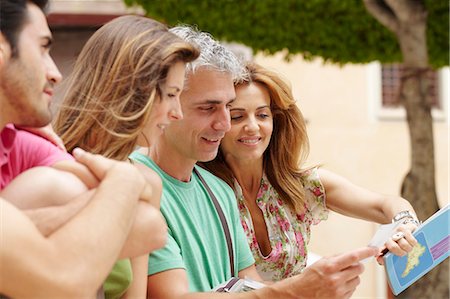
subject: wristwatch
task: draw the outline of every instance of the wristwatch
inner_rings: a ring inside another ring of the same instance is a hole
[[[403,220],[403,224],[409,223],[413,223],[417,226],[421,225],[420,224],[420,223],[414,215],[408,210],[405,210],[398,213],[393,217],[392,222],[394,223]]]

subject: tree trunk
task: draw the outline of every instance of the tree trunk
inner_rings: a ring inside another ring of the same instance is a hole
[[[427,77],[427,72],[431,71],[426,67],[428,63],[419,52],[427,53],[426,40],[426,17],[424,20],[415,24],[401,24],[398,36],[403,55],[405,71],[402,81],[401,97],[406,110],[411,146],[411,167],[402,184],[402,196],[411,202],[421,220],[425,220],[439,209],[435,187],[435,166],[433,136],[433,121],[431,113],[430,88],[430,83]],[[400,294],[397,298],[422,298],[449,299],[449,266],[448,259]]]
[[[380,22],[396,34],[402,53],[405,72],[401,80],[401,99],[406,111],[410,138],[411,154],[411,167],[403,182],[401,192],[403,197],[409,200],[417,213],[420,220],[425,220],[439,209],[435,187],[435,167],[433,133],[433,120],[432,120],[429,82],[426,75],[429,70],[426,37],[426,10],[421,0],[364,0],[367,10]],[[400,294],[398,298],[419,298],[448,299],[449,295],[448,283],[449,279],[449,264],[448,259]]]

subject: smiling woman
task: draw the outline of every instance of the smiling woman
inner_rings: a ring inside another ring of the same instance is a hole
[[[261,276],[267,280],[279,280],[301,273],[306,266],[311,226],[327,218],[329,209],[347,215],[381,223],[388,223],[397,214],[408,211],[412,221],[404,222],[399,230],[404,238],[392,237],[385,245],[393,254],[402,255],[411,250],[416,241],[411,233],[416,228],[415,215],[411,206],[405,199],[378,194],[354,185],[340,176],[319,168],[304,168],[304,161],[308,154],[309,145],[305,122],[301,112],[296,104],[290,88],[276,73],[250,62],[247,67],[250,79],[236,85],[236,100],[230,104],[231,128],[223,138],[216,160],[201,164],[224,180],[234,189],[240,213],[241,222]]]
[[[68,80],[68,87],[54,124],[55,130],[62,138],[68,151],[80,147],[92,153],[101,155],[117,160],[125,160],[137,146],[150,146],[158,138],[169,123],[182,118],[179,97],[184,85],[185,70],[186,64],[197,58],[199,51],[193,46],[171,33],[165,25],[148,18],[136,16],[124,16],[113,20],[102,27],[90,38],[82,50],[74,66],[74,70]],[[147,254],[140,257],[132,257],[131,262],[133,274],[130,273],[130,260],[122,260],[117,263],[104,286],[106,298],[118,298],[126,292],[127,296],[135,298],[145,298],[147,270]],[[152,172],[145,175],[152,188],[152,205],[159,210],[159,203],[161,191],[161,182],[156,173]],[[149,239],[148,235],[143,232],[137,237]]]
[[[262,156],[270,141],[273,128],[273,119],[272,112],[270,108],[270,96],[267,90],[259,84],[255,83],[256,84],[240,85],[236,87],[236,99],[231,105],[230,111],[231,117],[231,129],[222,140],[221,145],[222,150],[229,155],[225,158],[231,161],[233,160],[250,161]]]

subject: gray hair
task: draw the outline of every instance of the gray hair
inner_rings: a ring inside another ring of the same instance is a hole
[[[200,50],[200,56],[195,60],[187,64],[186,73],[194,73],[197,69],[205,67],[214,69],[215,70],[231,74],[235,83],[241,82],[248,77],[247,72],[242,62],[238,59],[234,53],[219,43],[208,33],[202,32],[191,26],[187,25],[180,25],[170,29],[170,31],[180,37],[185,41],[194,45]]]

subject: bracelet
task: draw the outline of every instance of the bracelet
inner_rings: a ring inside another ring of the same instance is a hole
[[[394,223],[400,221],[404,219],[403,224],[412,223],[413,223],[417,226],[421,225],[420,224],[420,223],[412,213],[408,210],[405,210],[398,213],[393,217],[392,222]]]
[[[403,224],[405,224],[412,223],[418,227],[421,225],[421,222],[418,220],[414,218],[408,218],[410,217],[406,218],[403,222]]]

